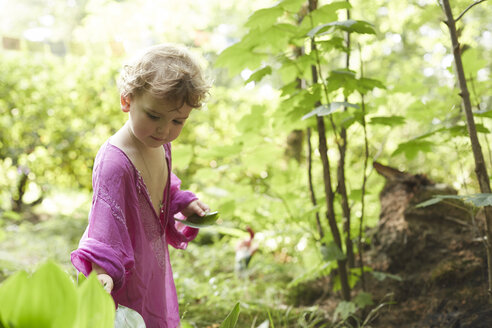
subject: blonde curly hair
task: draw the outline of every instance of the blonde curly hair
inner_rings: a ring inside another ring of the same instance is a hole
[[[189,50],[181,46],[166,44],[160,44],[146,49],[142,54],[123,66],[117,84],[121,95],[126,96],[138,96],[145,92],[158,99],[177,101],[194,108],[201,107],[210,89],[210,83],[205,79],[203,71],[199,64],[197,59],[193,56]]]

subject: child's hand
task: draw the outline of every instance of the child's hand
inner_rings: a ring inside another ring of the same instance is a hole
[[[187,217],[193,214],[196,214],[200,216],[204,216],[206,213],[210,211],[210,207],[199,200],[194,200],[182,211],[181,212],[183,215]]]
[[[103,269],[98,265],[94,263],[91,263],[92,267],[92,269],[97,275],[98,280],[100,281],[103,286],[104,289],[109,293],[111,293],[112,289],[113,289],[114,285],[113,279],[108,275],[104,269]]]
[[[105,292],[111,293],[112,290],[114,286],[113,281],[113,280],[109,275],[105,274],[98,274],[97,277],[103,286],[103,288],[107,291]]]

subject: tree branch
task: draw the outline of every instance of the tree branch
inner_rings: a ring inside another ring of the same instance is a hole
[[[464,15],[469,10],[476,5],[477,5],[483,2],[488,1],[486,0],[478,0],[476,1],[470,5],[455,19],[455,23],[459,21]]]

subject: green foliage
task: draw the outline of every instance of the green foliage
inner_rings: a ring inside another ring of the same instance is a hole
[[[237,324],[238,318],[240,311],[240,304],[238,301],[231,311],[225,319],[220,326],[220,328],[235,328]]]
[[[48,261],[37,269],[31,276],[23,270],[10,277],[0,285],[0,322],[6,327],[78,327],[114,327],[114,304],[110,295],[106,293],[94,274],[90,275],[88,279],[81,286],[76,286],[68,275],[53,262]]]
[[[90,188],[92,163],[94,155],[101,143],[119,123],[123,122],[124,117],[115,118],[118,113],[118,94],[115,86],[116,66],[110,62],[102,63],[94,59],[82,60],[68,57],[65,61],[55,57],[19,53],[14,55],[7,53],[1,53],[0,72],[2,79],[0,86],[0,163],[3,167],[0,181],[1,191],[13,193],[18,184],[20,168],[28,168],[28,184],[36,185],[41,195],[52,185]]]
[[[444,200],[449,199],[460,200],[469,203],[478,208],[488,206],[492,206],[492,194],[484,193],[477,193],[479,194],[463,195],[435,195],[430,199],[416,205],[417,208],[430,206],[438,203]]]

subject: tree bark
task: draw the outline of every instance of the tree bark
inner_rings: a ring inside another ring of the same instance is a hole
[[[443,7],[446,17],[446,21],[449,31],[452,45],[456,71],[462,102],[466,117],[468,131],[471,143],[475,164],[475,172],[479,183],[480,189],[482,193],[491,193],[489,178],[486,168],[485,162],[479,141],[474,120],[471,103],[460,52],[460,46],[456,29],[456,20],[454,19],[449,0],[442,0]],[[485,206],[486,230],[486,245],[488,266],[489,298],[489,302],[492,303],[492,246],[491,242],[492,238],[492,206]]]

